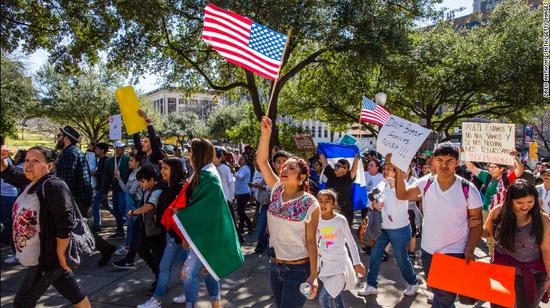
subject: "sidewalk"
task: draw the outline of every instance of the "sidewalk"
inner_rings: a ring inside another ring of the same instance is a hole
[[[138,258],[137,270],[117,270],[110,263],[103,267],[96,266],[100,256],[97,252],[84,260],[81,268],[75,270],[76,277],[88,295],[93,307],[133,307],[146,301],[149,297],[144,294],[154,280],[153,275],[144,262]],[[239,270],[221,281],[222,306],[227,307],[275,307],[272,303],[269,275],[269,266],[267,256],[253,254],[255,241],[252,235],[247,236],[248,245],[242,246],[246,261]],[[388,261],[382,264],[379,279],[379,292],[378,296],[357,297],[348,292],[343,295],[347,307],[430,307],[427,303],[427,296],[432,293],[427,291],[417,250],[417,259],[414,264],[415,270],[422,285],[417,295],[413,297],[404,297],[402,292],[406,286],[403,280],[393,257]],[[1,277],[1,307],[12,307],[13,298],[21,283],[24,273],[24,267],[20,265],[10,266],[2,264]],[[172,298],[181,294],[182,290],[179,280],[179,273],[181,266],[177,265],[174,270],[168,291],[163,302],[163,307],[185,307],[184,304],[175,304],[171,303]],[[41,299],[37,307],[70,307],[70,303],[51,287]],[[200,301],[198,307],[210,307],[206,290],[203,283],[201,288]],[[114,232],[114,227],[107,227],[101,234],[106,237]],[[318,301],[308,301],[305,307],[319,307]],[[368,268],[368,257],[365,253],[361,253],[361,259]],[[478,257],[487,257],[484,252],[479,249],[475,251]],[[477,307],[489,307],[488,303],[475,305]],[[107,225],[114,225],[114,221],[106,220]],[[115,240],[113,244],[121,244],[123,240]],[[113,255],[111,262],[120,258]],[[8,249],[2,248],[2,257]],[[457,307],[469,307],[461,305],[457,303]]]

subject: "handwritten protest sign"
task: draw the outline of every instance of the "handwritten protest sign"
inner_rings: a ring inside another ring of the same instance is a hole
[[[515,124],[485,123],[465,123],[462,124],[462,146],[464,150],[461,155],[461,160],[468,161],[484,162],[508,165],[514,165],[514,161],[510,153],[515,147]]]
[[[109,116],[109,139],[112,140],[120,140],[122,137],[122,121],[120,113],[115,115]]]
[[[466,264],[466,260],[446,255],[438,253],[433,255],[427,283],[431,287],[440,289],[507,307],[514,307],[515,301],[515,268],[506,266],[472,261]]]
[[[292,137],[298,151],[311,152],[315,152],[315,145],[311,134],[297,134],[299,135],[295,135]]]
[[[431,132],[430,130],[419,125],[393,115],[392,115],[380,130],[377,141],[377,151],[383,155],[390,153],[392,153],[392,163],[400,169],[406,171],[409,165],[417,151]]]
[[[147,127],[145,120],[141,117],[137,113],[140,108],[140,103],[132,86],[128,86],[116,90],[115,93],[128,135],[132,135],[143,130]]]

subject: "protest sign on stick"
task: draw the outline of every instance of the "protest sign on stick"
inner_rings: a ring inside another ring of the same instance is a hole
[[[116,115],[109,116],[109,139],[112,140],[120,140],[122,137],[122,119],[120,114],[116,114]]]
[[[115,93],[128,135],[131,135],[138,132],[144,130],[147,126],[145,121],[142,117],[138,115],[138,111],[141,107],[135,92],[132,86],[128,86],[116,90]]]
[[[377,150],[380,154],[384,155],[392,153],[392,164],[394,165],[403,171],[406,172],[410,163],[418,150],[430,133],[431,131],[417,124],[408,121],[397,116],[391,115],[391,116],[380,130],[377,140]]]
[[[485,301],[507,307],[514,307],[515,303],[515,268],[511,267],[480,262],[470,261],[467,265],[466,260],[446,255],[438,253],[433,255],[427,282],[428,286]]]
[[[315,145],[311,134],[297,134],[292,137],[298,151],[309,152],[315,152]]]
[[[515,147],[515,124],[487,123],[472,123],[464,122],[462,125],[462,146],[464,151],[461,154],[461,160],[469,161],[493,163],[507,165],[514,165],[514,160],[510,153]]]

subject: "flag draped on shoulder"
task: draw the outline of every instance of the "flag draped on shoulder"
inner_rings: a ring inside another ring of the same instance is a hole
[[[391,115],[385,108],[379,105],[363,96],[361,113],[360,118],[360,122],[367,122],[377,124],[383,127],[385,123]]]
[[[347,145],[332,143],[318,143],[317,154],[324,154],[328,162],[333,168],[337,161],[341,159],[346,159],[352,167],[355,155],[360,152],[356,145]],[[367,201],[366,180],[362,161],[359,156],[357,173],[353,184],[352,195],[352,199],[354,210],[358,210],[362,208],[366,207]],[[323,189],[326,188],[327,179],[322,173],[320,180],[320,185],[319,189]]]
[[[274,31],[255,22],[250,19],[227,10],[222,9],[212,4],[208,4],[205,8],[204,23],[203,28],[202,39],[224,57],[227,61],[240,66],[262,76],[273,80],[277,79],[282,63],[284,50],[288,36]]]
[[[179,230],[211,275],[218,280],[228,275],[239,268],[244,261],[234,223],[226,202],[218,172],[213,164],[207,164],[196,176],[200,176],[199,183],[192,191],[190,200],[187,200],[187,205],[172,217]]]

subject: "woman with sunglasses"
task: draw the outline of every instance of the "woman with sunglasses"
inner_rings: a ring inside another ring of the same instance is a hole
[[[330,166],[325,155],[320,153],[320,160],[324,170],[323,174],[327,177],[327,182],[326,189],[332,189],[337,193],[339,206],[342,213],[346,218],[351,229],[353,224],[354,214],[352,199],[352,189],[354,180],[357,173],[359,157],[357,153],[354,158],[353,164],[350,169],[349,161],[345,159],[339,159],[334,166],[334,168]]]
[[[23,190],[14,203],[12,214],[14,218],[13,236],[17,257],[20,263],[28,268],[22,284],[14,299],[14,307],[34,307],[51,284],[76,307],[91,307],[90,302],[76,280],[71,268],[68,266],[65,254],[69,243],[70,235],[75,223],[75,210],[78,209],[73,197],[66,183],[51,173],[56,159],[54,152],[48,148],[39,146],[30,148],[26,155],[23,172],[19,171],[8,165],[6,151],[2,150],[0,166],[0,177],[5,181]]]

